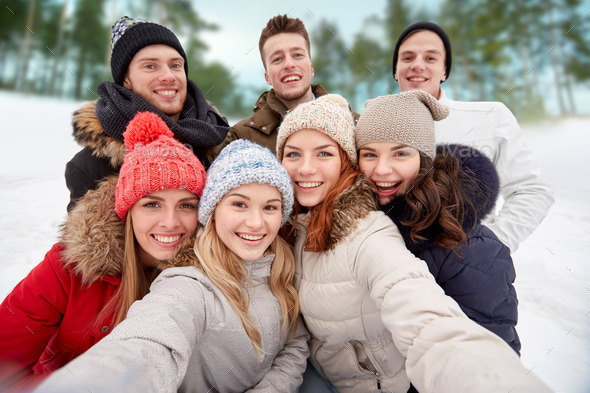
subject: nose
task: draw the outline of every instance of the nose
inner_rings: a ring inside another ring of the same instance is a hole
[[[257,209],[251,209],[248,213],[248,214],[246,218],[246,224],[248,228],[255,229],[260,229],[262,225],[263,220],[262,217],[262,212]]]
[[[180,221],[178,212],[174,209],[167,209],[163,214],[160,224],[162,227],[168,229],[172,229],[176,228],[180,225]]]
[[[293,57],[289,55],[287,55],[285,59],[284,66],[285,69],[287,69],[295,67],[295,63]]]
[[[304,157],[302,161],[301,165],[298,170],[300,175],[305,176],[315,174],[316,170],[314,163],[311,157]]]
[[[411,69],[416,70],[423,70],[425,67],[424,63],[424,59],[420,56],[416,56],[416,57],[412,63],[411,68]]]
[[[382,158],[381,157],[378,161],[374,171],[375,173],[376,174],[382,176],[391,174],[393,171],[393,166],[386,159]]]
[[[168,66],[163,66],[165,67],[162,67],[158,76],[160,80],[166,82],[170,82],[174,81],[175,77],[175,76]]]

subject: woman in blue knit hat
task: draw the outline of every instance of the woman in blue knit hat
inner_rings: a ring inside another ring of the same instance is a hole
[[[203,226],[194,243],[190,242],[171,260],[159,265],[163,270],[151,286],[150,293],[131,307],[125,320],[108,336],[84,354],[54,374],[40,387],[39,391],[61,391],[78,387],[97,392],[125,391],[130,392],[221,392],[268,391],[294,392],[301,383],[309,352],[307,344],[308,334],[298,317],[299,305],[294,283],[294,258],[289,246],[277,233],[291,213],[293,202],[293,189],[287,172],[269,150],[246,140],[237,140],[228,145],[211,165],[199,205],[199,221]]]

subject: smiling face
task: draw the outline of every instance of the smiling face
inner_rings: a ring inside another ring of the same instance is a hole
[[[187,91],[187,80],[184,68],[184,59],[174,48],[164,45],[151,45],[145,47],[136,53],[129,65],[128,71],[124,79],[123,85],[142,97],[153,106],[172,118],[174,122],[178,120],[186,99]]]
[[[446,79],[445,51],[443,41],[436,33],[426,30],[422,30],[411,35],[400,45],[396,69],[395,78],[398,82],[402,92],[410,90],[422,90],[427,92],[438,99],[440,96],[440,83]]]
[[[188,190],[170,189],[152,193],[138,200],[129,211],[132,220],[134,234],[140,249],[139,253],[142,264],[146,267],[153,267],[155,260],[164,260],[173,258],[175,247],[181,243],[195,232],[198,223],[197,218],[198,198]]]
[[[396,196],[405,194],[409,190],[418,174],[420,169],[420,155],[417,149],[396,143],[384,142],[373,142],[362,146],[359,150],[359,166],[361,170],[372,183],[377,191],[380,205],[386,204]]]
[[[295,196],[300,206],[313,207],[319,205],[325,200],[326,196],[335,186],[339,180],[341,167],[340,146],[332,139],[324,133],[311,129],[304,129],[295,132],[287,138],[283,152],[282,164],[286,168],[294,186]]]
[[[313,97],[311,87],[311,79],[314,74],[313,66],[310,58],[305,39],[300,34],[294,33],[280,33],[268,38],[263,47],[262,56],[264,60],[265,71],[265,79],[268,85],[272,86],[278,98],[286,105],[288,109],[292,109],[300,103],[311,101]]]
[[[213,214],[216,232],[224,245],[242,259],[248,261],[253,261],[262,257],[276,236],[280,228],[282,216],[281,205],[282,201],[280,193],[277,188],[267,184],[249,183],[230,190],[217,205]]]

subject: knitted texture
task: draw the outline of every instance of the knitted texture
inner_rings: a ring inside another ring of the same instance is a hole
[[[185,73],[188,79],[188,62],[183,48],[175,34],[166,27],[137,18],[130,18],[125,16],[120,19],[112,26],[111,49],[111,70],[113,79],[116,84],[122,85],[130,63],[137,52],[149,45],[165,45],[174,48],[183,57]]]
[[[356,143],[357,149],[371,142],[389,142],[403,144],[415,148],[429,157],[435,158],[435,137],[434,122],[446,118],[449,113],[448,107],[442,104],[438,100],[428,93],[420,90],[413,90],[398,94],[382,96],[369,100],[365,103],[365,110],[358,120],[356,127]]]
[[[282,157],[283,149],[287,139],[291,135],[295,132],[304,129],[311,129],[319,131],[325,134],[337,142],[353,163],[357,164],[357,158],[355,149],[354,132],[354,123],[352,115],[347,102],[342,96],[335,94],[327,94],[307,103],[301,104],[291,111],[286,114],[278,130],[276,151],[278,157]]]
[[[445,49],[445,54],[446,80],[450,76],[452,63],[452,57],[450,39],[444,30],[436,24],[431,22],[417,22],[406,28],[400,35],[394,49],[392,70],[395,79],[397,62],[398,60],[399,50],[401,45],[411,33],[422,30],[426,30],[436,33],[441,39]]]
[[[198,213],[200,222],[205,225],[218,203],[229,191],[242,185],[252,183],[267,184],[277,188],[282,196],[282,218],[281,225],[286,222],[292,210],[294,198],[291,180],[286,170],[270,150],[245,139],[238,139],[227,145],[211,165],[208,172],[206,184],[199,205]]]
[[[206,173],[204,168],[193,152],[174,139],[174,135],[159,116],[150,112],[139,112],[129,124],[124,134],[126,153],[120,172],[115,192],[115,210],[119,219],[125,220],[129,209],[140,199],[154,192],[170,189],[185,189],[200,197],[206,180]]]

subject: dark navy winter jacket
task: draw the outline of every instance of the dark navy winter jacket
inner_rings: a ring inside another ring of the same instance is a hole
[[[403,196],[396,198],[389,203],[380,207],[398,226],[408,248],[412,253],[426,262],[437,283],[442,287],[446,294],[454,299],[469,318],[501,337],[519,354],[521,346],[515,327],[517,322],[517,298],[514,286],[515,271],[509,248],[502,243],[490,229],[481,224],[481,220],[493,210],[499,190],[499,181],[497,173],[491,161],[476,150],[462,145],[446,145],[437,147],[437,153],[444,148],[449,148],[460,159],[462,187],[465,195],[473,203],[475,210],[467,206],[463,227],[467,234],[467,242],[453,251],[436,245],[436,238],[441,231],[437,224],[419,233],[427,239],[419,243],[413,242],[410,238],[410,228],[400,223],[409,219],[411,213]]]

